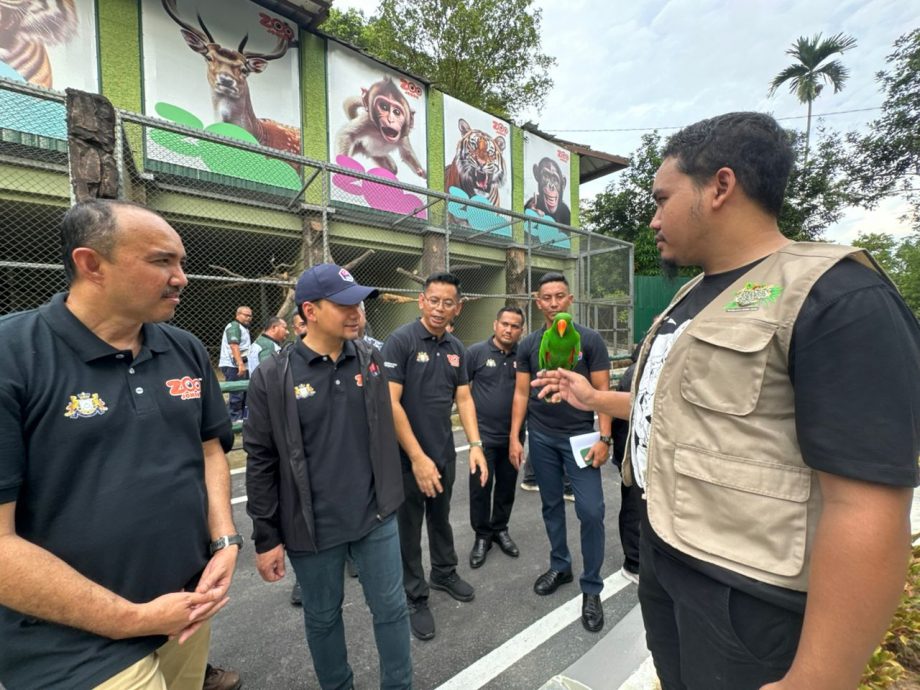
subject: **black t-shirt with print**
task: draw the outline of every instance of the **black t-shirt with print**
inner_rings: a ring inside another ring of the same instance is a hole
[[[880,275],[853,260],[844,260],[825,273],[814,285],[795,322],[789,353],[789,376],[794,389],[797,437],[805,463],[812,469],[859,480],[894,486],[916,486],[920,481],[917,459],[920,448],[920,349],[920,325],[894,288]],[[665,544],[653,531],[645,514],[641,533],[657,548],[717,580],[765,600],[796,611],[804,611],[805,594],[766,584],[693,558]],[[706,276],[671,312],[659,335],[682,327],[755,264],[728,272]]]

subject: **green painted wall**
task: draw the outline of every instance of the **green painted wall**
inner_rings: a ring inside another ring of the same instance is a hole
[[[427,184],[429,189],[444,191],[444,170],[445,166],[444,151],[444,103],[443,94],[439,91],[429,87],[427,101],[427,167],[428,179]],[[432,225],[443,226],[447,209],[443,203],[439,203],[429,209],[429,220]]]
[[[512,210],[518,213],[524,213],[524,149],[523,130],[512,124],[511,131],[511,156],[512,178]],[[526,240],[523,222],[512,225],[512,237],[515,243],[524,244]]]
[[[302,146],[304,156],[317,160],[328,161],[328,143],[327,134],[328,120],[326,74],[325,40],[314,34],[301,30],[300,37],[301,79],[303,138]]]
[[[580,227],[580,201],[579,197],[580,187],[580,157],[573,153],[570,160],[570,184],[571,190],[570,199],[571,225],[574,227]]]
[[[129,0],[98,0],[98,33],[101,85],[102,94],[108,98],[116,107],[138,113],[142,111],[142,88],[141,65],[142,61],[140,35],[140,4]]]

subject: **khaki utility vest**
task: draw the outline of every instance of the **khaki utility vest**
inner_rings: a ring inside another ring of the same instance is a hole
[[[882,272],[864,250],[821,243],[793,243],[762,260],[704,308],[672,345],[657,382],[649,441],[645,494],[651,526],[663,540],[685,554],[769,584],[807,592],[811,549],[823,503],[816,475],[802,460],[796,434],[794,397],[787,366],[790,342],[798,313],[817,279],[846,257]],[[651,342],[666,314],[702,279],[702,275],[686,284],[675,296],[667,310],[655,321],[642,347],[632,387],[635,395]]]

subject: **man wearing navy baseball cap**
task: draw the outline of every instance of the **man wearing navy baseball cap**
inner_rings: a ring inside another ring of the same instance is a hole
[[[377,289],[359,285],[349,271],[335,264],[320,264],[305,271],[296,283],[295,296],[298,312],[307,324],[306,336],[259,366],[249,387],[249,416],[244,431],[244,447],[247,453],[247,511],[253,521],[257,568],[265,581],[276,582],[285,576],[285,551],[301,585],[307,642],[321,688],[352,687],[354,675],[348,663],[341,609],[346,555],[353,557],[373,618],[382,688],[411,688],[412,678],[408,613],[402,582],[402,565],[395,512],[404,499],[400,459],[383,359],[375,348],[358,339],[361,322],[360,302],[378,295]],[[300,427],[300,434],[293,436],[286,431]]]

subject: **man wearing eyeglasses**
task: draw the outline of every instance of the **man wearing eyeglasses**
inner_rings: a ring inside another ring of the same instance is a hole
[[[451,409],[455,399],[462,426],[470,443],[469,462],[471,475],[479,471],[479,480],[484,487],[488,479],[488,471],[465,367],[466,352],[461,342],[446,329],[462,309],[459,279],[449,273],[436,273],[427,278],[419,298],[421,318],[399,328],[388,337],[383,350],[403,468],[403,480],[406,498],[397,515],[402,553],[404,585],[409,606],[411,631],[420,640],[431,640],[435,634],[434,619],[428,607],[429,583],[426,579],[421,556],[421,531],[423,519],[427,522],[431,568],[430,587],[446,592],[457,601],[468,602],[474,598],[474,589],[455,572],[458,563],[449,516],[450,502],[456,471],[456,456],[451,423]]]

